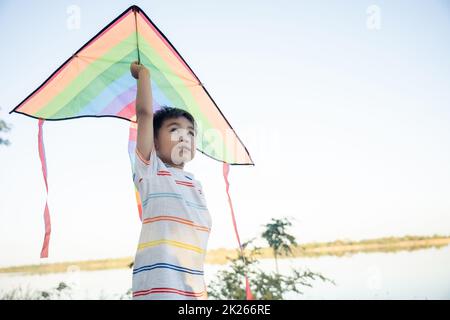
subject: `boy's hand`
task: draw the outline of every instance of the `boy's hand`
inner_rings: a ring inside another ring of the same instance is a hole
[[[138,61],[133,61],[130,66],[130,70],[132,75],[135,79],[139,79],[140,74],[150,75],[149,74],[149,70],[143,65],[138,63]]]

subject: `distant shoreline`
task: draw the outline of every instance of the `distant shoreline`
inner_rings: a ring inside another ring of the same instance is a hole
[[[390,252],[411,251],[430,248],[441,248],[450,244],[450,236],[432,235],[434,236],[415,236],[393,237],[356,241],[346,240],[340,240],[324,243],[319,243],[299,244],[296,248],[292,248],[294,258],[306,257],[311,258],[325,256],[348,256],[359,253]],[[26,265],[0,268],[0,273],[19,273],[34,274],[57,273],[66,272],[72,269],[83,271],[88,271],[129,268],[133,260],[132,256],[123,258],[81,261],[68,262],[34,265]],[[227,262],[226,257],[235,257],[237,253],[236,249],[215,249],[207,251],[205,264],[223,264]],[[271,248],[262,248],[261,253],[258,257],[262,259],[270,259],[274,257]]]

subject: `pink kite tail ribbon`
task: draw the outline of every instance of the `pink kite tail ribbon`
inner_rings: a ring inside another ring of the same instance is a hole
[[[44,239],[41,251],[40,258],[48,258],[49,243],[50,239],[51,231],[51,223],[49,210],[48,205],[48,191],[47,174],[47,170],[45,152],[44,144],[43,139],[43,132],[42,128],[44,121],[43,119],[39,119],[38,128],[38,145],[39,155],[41,163],[44,180],[46,188],[46,201],[44,213],[45,233]]]
[[[227,163],[223,163],[223,174],[226,186],[226,190],[228,198],[228,202],[231,210],[232,219],[234,227],[235,233],[239,246],[241,252],[244,260],[245,260],[244,251],[241,243],[234,212],[232,203],[231,198],[229,192],[229,184],[228,180],[229,168],[229,164]],[[246,291],[246,299],[249,300],[253,300],[254,298],[251,291],[250,287],[250,283],[248,278],[247,273],[245,273]]]
[[[135,152],[137,137],[137,123],[131,120],[130,125],[129,131],[128,148],[129,156],[132,167],[132,172],[134,169],[135,156]],[[135,196],[137,204],[138,210],[139,218],[142,222],[142,204],[139,192],[136,186],[134,186]]]

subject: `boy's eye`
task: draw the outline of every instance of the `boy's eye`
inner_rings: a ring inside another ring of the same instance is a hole
[[[172,128],[171,127],[170,132],[174,132],[174,131],[178,130],[178,128],[174,128],[176,127]],[[195,133],[193,131],[189,131],[189,134],[193,136],[195,136]]]

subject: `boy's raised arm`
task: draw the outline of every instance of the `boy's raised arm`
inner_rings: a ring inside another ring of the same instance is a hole
[[[133,76],[133,77],[137,79],[136,111],[138,128],[137,126],[137,143],[136,147],[139,154],[147,161],[150,159],[150,153],[152,152],[154,144],[153,137],[153,116],[152,95],[150,77],[150,72],[146,67],[134,61],[129,68]]]

